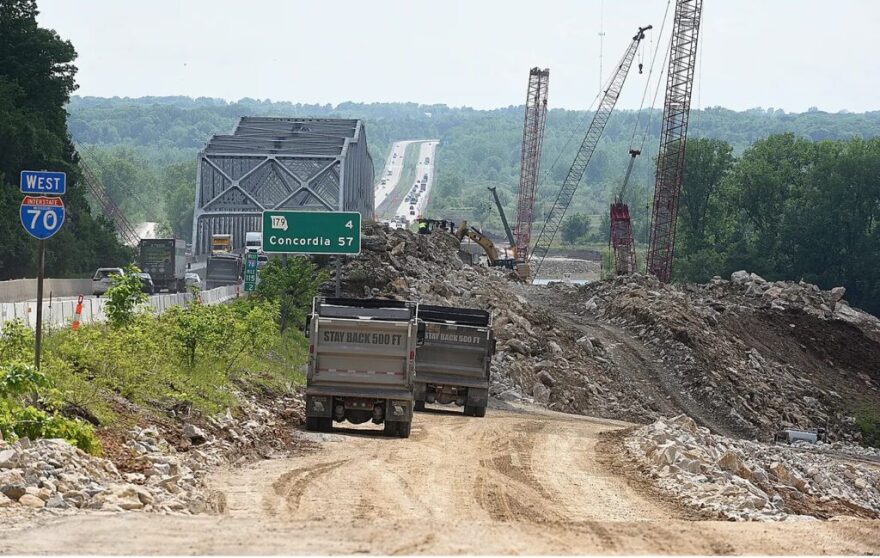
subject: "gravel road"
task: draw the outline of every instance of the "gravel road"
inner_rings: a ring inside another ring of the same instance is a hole
[[[880,552],[880,523],[871,520],[805,521],[779,523],[706,521],[654,495],[632,471],[615,460],[616,437],[608,434],[623,427],[624,423],[529,410],[490,410],[484,420],[446,411],[434,411],[417,415],[410,440],[385,438],[369,428],[341,429],[332,434],[302,434],[317,441],[314,449],[289,458],[266,460],[245,467],[220,471],[210,479],[222,512],[216,515],[166,516],[138,513],[81,515],[50,520],[34,526],[0,532],[0,552],[5,554],[56,553],[97,554],[321,554],[325,553],[438,554],[482,553],[499,554],[708,554],[731,553],[762,554],[863,554]]]

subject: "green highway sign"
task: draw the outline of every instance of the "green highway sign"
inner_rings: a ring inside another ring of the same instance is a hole
[[[245,255],[244,284],[244,292],[254,292],[257,278],[258,258],[258,252],[247,252]]]
[[[361,214],[356,212],[293,211],[272,210],[263,212],[262,227],[263,240],[262,245],[263,251],[267,253],[317,254],[344,254],[355,255],[360,253],[361,245]]]

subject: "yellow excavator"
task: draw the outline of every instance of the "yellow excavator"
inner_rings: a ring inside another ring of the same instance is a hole
[[[486,254],[490,266],[497,267],[502,267],[513,270],[521,280],[527,280],[529,272],[528,264],[524,262],[517,262],[515,258],[508,258],[503,256],[491,239],[482,234],[478,229],[468,225],[467,221],[462,221],[460,225],[454,234],[460,241],[467,237],[480,246]]]

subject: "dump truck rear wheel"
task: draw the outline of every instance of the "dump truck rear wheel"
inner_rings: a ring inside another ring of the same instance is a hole
[[[472,416],[479,417],[485,417],[486,411],[486,407],[484,406],[476,406],[478,407],[473,407],[474,411],[474,415]]]
[[[397,433],[398,437],[403,438],[409,438],[411,431],[411,422],[401,422],[397,424]]]
[[[416,400],[414,403],[414,410],[417,411],[424,411],[425,409],[425,401],[421,400]]]
[[[466,416],[475,416],[475,412],[474,410],[475,408],[473,406],[465,405],[463,410],[463,414]]]
[[[309,431],[319,431],[319,417],[306,417],[306,429]]]
[[[384,434],[387,436],[392,436],[396,435],[397,430],[395,422],[385,421],[384,424]]]
[[[319,432],[331,432],[333,428],[332,422],[332,418],[327,417],[325,418],[318,418],[318,424],[317,424]]]

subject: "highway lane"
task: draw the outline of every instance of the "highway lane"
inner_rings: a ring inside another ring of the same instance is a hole
[[[375,201],[374,206],[377,210],[381,204],[385,199],[396,187],[400,179],[403,169],[404,156],[408,145],[415,142],[415,140],[397,141],[393,145],[385,166],[382,171],[375,188]]]
[[[415,202],[411,202],[404,199],[395,212],[395,217],[406,219],[409,223],[421,216],[428,203],[434,182],[434,165],[436,148],[439,142],[435,141],[425,141],[420,144],[419,156],[416,168],[416,184],[410,186],[407,196],[414,193],[418,196]],[[427,174],[427,182],[425,191],[421,191],[420,187],[421,181]]]

